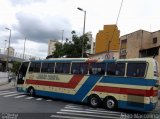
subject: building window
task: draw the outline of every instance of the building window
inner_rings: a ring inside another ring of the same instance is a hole
[[[156,44],[157,42],[157,37],[153,38],[153,44]]]
[[[140,57],[148,57],[155,56],[159,55],[159,47],[155,47],[153,48],[141,50],[139,52]]]

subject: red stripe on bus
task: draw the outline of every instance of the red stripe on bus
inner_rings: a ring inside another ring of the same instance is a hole
[[[66,88],[75,88],[78,84],[83,78],[85,76],[81,75],[76,76],[78,75],[75,76],[74,75],[68,83],[59,82],[47,81],[43,80],[45,81],[41,80],[36,80],[28,79],[26,80],[26,84],[42,85],[45,86],[52,86]]]
[[[153,94],[152,95],[150,90],[135,89],[127,88],[112,87],[106,86],[95,86],[92,91],[101,92],[113,93],[122,94],[134,95],[141,96],[157,96],[158,95],[158,91],[156,90],[155,89]]]

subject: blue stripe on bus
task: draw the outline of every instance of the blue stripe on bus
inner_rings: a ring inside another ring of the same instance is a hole
[[[107,83],[122,84],[133,85],[148,86],[154,86],[155,85],[157,81],[153,79],[149,79],[139,78],[132,78],[126,77],[128,78],[122,77],[124,78],[120,77],[115,77],[105,76],[99,81],[102,83]]]
[[[119,100],[118,103],[118,108],[127,109],[135,110],[140,111],[151,111],[156,108],[156,103],[144,104],[146,103],[138,103],[134,102],[126,101]]]
[[[92,76],[88,77],[88,78],[77,92],[75,95],[69,94],[60,93],[52,92],[44,91],[40,90],[36,90],[36,94],[38,95],[47,96],[54,98],[57,98],[65,100],[73,101],[78,102],[82,102],[84,97],[86,96],[88,92],[92,89],[100,78],[102,76]]]

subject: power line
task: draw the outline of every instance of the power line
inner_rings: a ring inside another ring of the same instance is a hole
[[[116,29],[119,18],[122,6],[123,2],[123,0],[121,2],[121,3],[120,7],[116,21],[116,26],[114,28],[113,33],[111,39],[110,41],[109,39],[108,46],[108,52],[109,54],[110,46],[110,45],[113,39],[114,33]]]

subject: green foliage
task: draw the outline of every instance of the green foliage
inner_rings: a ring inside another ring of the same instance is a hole
[[[16,74],[18,71],[21,64],[21,62],[18,62],[14,61],[13,64],[13,69],[12,67],[11,71]]]
[[[90,49],[90,44],[87,44],[87,43],[89,40],[86,34],[83,36],[77,37],[79,36],[77,36],[75,31],[73,31],[71,32],[72,36],[72,41],[69,41],[68,43],[68,38],[66,41],[63,45],[63,47],[61,43],[56,43],[55,45],[56,49],[53,53],[53,56],[56,58],[61,57],[67,55],[69,57],[73,57],[77,58],[82,56],[82,43],[83,41],[84,54],[86,50]]]

